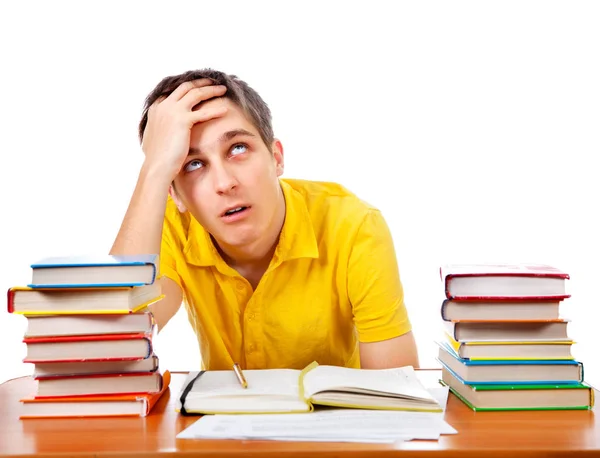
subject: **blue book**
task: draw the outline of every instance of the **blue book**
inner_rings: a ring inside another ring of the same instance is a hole
[[[152,284],[155,282],[158,268],[158,255],[154,254],[146,255],[88,255],[44,258],[32,264],[32,281],[27,287],[39,289],[44,288],[88,288],[111,287],[132,287]]]
[[[573,360],[469,360],[458,357],[452,349],[441,341],[437,360],[463,383],[468,384],[504,384],[508,385],[531,384],[580,384],[583,380],[583,363]]]

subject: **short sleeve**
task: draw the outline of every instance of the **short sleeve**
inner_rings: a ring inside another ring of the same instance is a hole
[[[354,320],[360,342],[375,342],[389,339],[403,335],[412,329],[404,302],[404,296],[392,236],[381,212],[375,209],[370,209],[357,232],[351,251],[348,267],[348,286],[349,298],[352,305]]]

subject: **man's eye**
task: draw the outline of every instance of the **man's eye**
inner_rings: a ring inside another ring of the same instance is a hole
[[[185,172],[191,172],[203,166],[202,162],[198,160],[192,160],[194,161],[190,161],[184,168]]]
[[[231,149],[231,154],[233,155],[237,155],[243,153],[247,151],[247,146],[244,144],[235,144]]]

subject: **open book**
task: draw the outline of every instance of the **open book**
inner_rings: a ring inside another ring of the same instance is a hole
[[[296,413],[313,411],[315,405],[369,409],[424,411],[442,412],[439,404],[418,380],[411,366],[391,369],[357,369],[320,365],[313,363],[303,370],[284,369],[245,370],[244,375],[249,387],[243,388],[233,371],[218,371],[190,372],[177,399],[177,411],[185,413],[198,414],[268,413]]]

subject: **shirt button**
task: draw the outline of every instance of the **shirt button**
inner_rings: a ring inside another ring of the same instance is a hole
[[[255,348],[255,345],[254,344],[250,344],[248,348],[248,351],[249,353],[254,352]]]
[[[240,291],[246,290],[245,289],[245,285],[243,280],[237,280],[236,283],[236,288]]]
[[[255,313],[252,313],[248,315],[248,320],[252,321],[253,320],[255,319]]]

